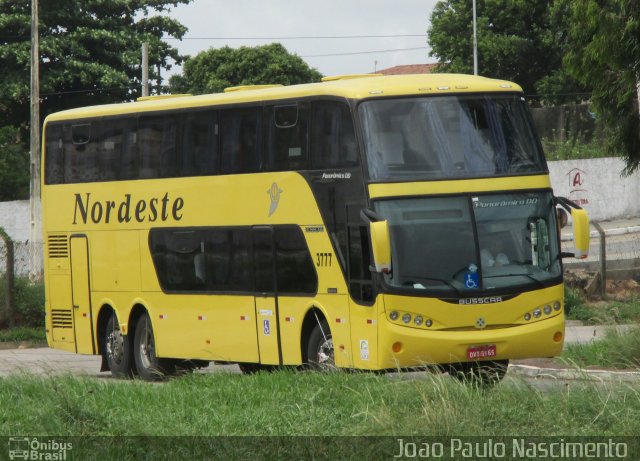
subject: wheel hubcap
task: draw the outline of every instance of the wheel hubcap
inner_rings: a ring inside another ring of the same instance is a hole
[[[150,331],[145,324],[144,336],[140,345],[140,356],[142,364],[146,368],[152,368],[152,359],[155,353],[153,339]]]
[[[121,333],[119,329],[113,329],[109,334],[107,339],[106,346],[108,355],[114,363],[120,364],[123,358],[124,340]]]
[[[334,350],[333,341],[331,337],[325,338],[323,342],[319,345],[318,349],[317,358],[317,363],[322,366],[328,368],[333,368],[335,365]]]

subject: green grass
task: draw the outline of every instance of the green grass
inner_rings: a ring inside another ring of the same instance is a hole
[[[16,328],[0,330],[0,342],[9,342],[16,343],[25,341],[37,343],[46,343],[46,336],[44,328],[24,327],[14,327]]]
[[[580,320],[589,325],[607,325],[635,323],[640,323],[640,298],[636,297],[630,299],[626,301],[609,301],[594,303],[587,303],[573,290],[567,289],[565,296],[565,304],[567,312],[567,319]]]
[[[629,369],[636,369],[640,368],[640,326],[634,326],[631,330],[621,333],[612,328],[603,339],[585,344],[568,344],[563,352],[562,357],[568,361],[582,367],[595,367]]]
[[[13,376],[0,379],[0,432],[6,435],[24,434],[93,436],[110,435],[340,435],[504,435],[515,434],[523,436],[590,435],[632,435],[640,433],[640,385],[615,385],[579,384],[542,391],[521,380],[511,380],[491,389],[478,389],[441,375],[402,375],[398,377],[365,373],[300,373],[284,371],[249,376],[229,373],[197,374],[178,378],[159,384],[66,376],[56,377]]]

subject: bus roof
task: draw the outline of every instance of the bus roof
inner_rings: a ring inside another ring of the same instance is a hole
[[[150,98],[137,102],[90,106],[58,112],[47,117],[47,122],[146,112],[164,111],[176,109],[247,103],[259,101],[273,101],[318,96],[332,96],[353,99],[381,98],[392,96],[489,92],[522,92],[521,86],[511,82],[470,75],[434,73],[430,74],[400,75],[383,76],[378,74],[364,75],[349,75],[325,78],[324,82],[286,86],[276,86],[266,85],[262,88],[252,87],[236,87],[230,92],[193,96],[187,95],[183,96]]]

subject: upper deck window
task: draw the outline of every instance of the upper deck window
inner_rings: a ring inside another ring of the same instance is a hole
[[[364,102],[360,107],[360,116],[365,139],[365,148],[369,175],[372,180],[406,180],[485,177],[546,172],[544,158],[534,131],[524,98],[518,95],[470,95],[377,100]]]

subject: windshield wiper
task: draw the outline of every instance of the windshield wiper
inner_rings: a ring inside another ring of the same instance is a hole
[[[462,296],[462,292],[454,285],[450,282],[444,279],[437,278],[431,277],[426,277],[420,276],[415,278],[419,279],[436,281],[441,283],[446,286],[447,286],[452,289],[460,296]],[[403,286],[409,285],[413,287],[414,286],[416,282],[412,280],[408,280],[402,283]]]
[[[538,286],[538,287],[543,288],[544,286],[543,282],[534,277],[530,274],[526,273],[520,273],[518,274],[506,274],[488,275],[484,274],[482,278],[492,278],[513,277],[524,276],[534,281]]]

